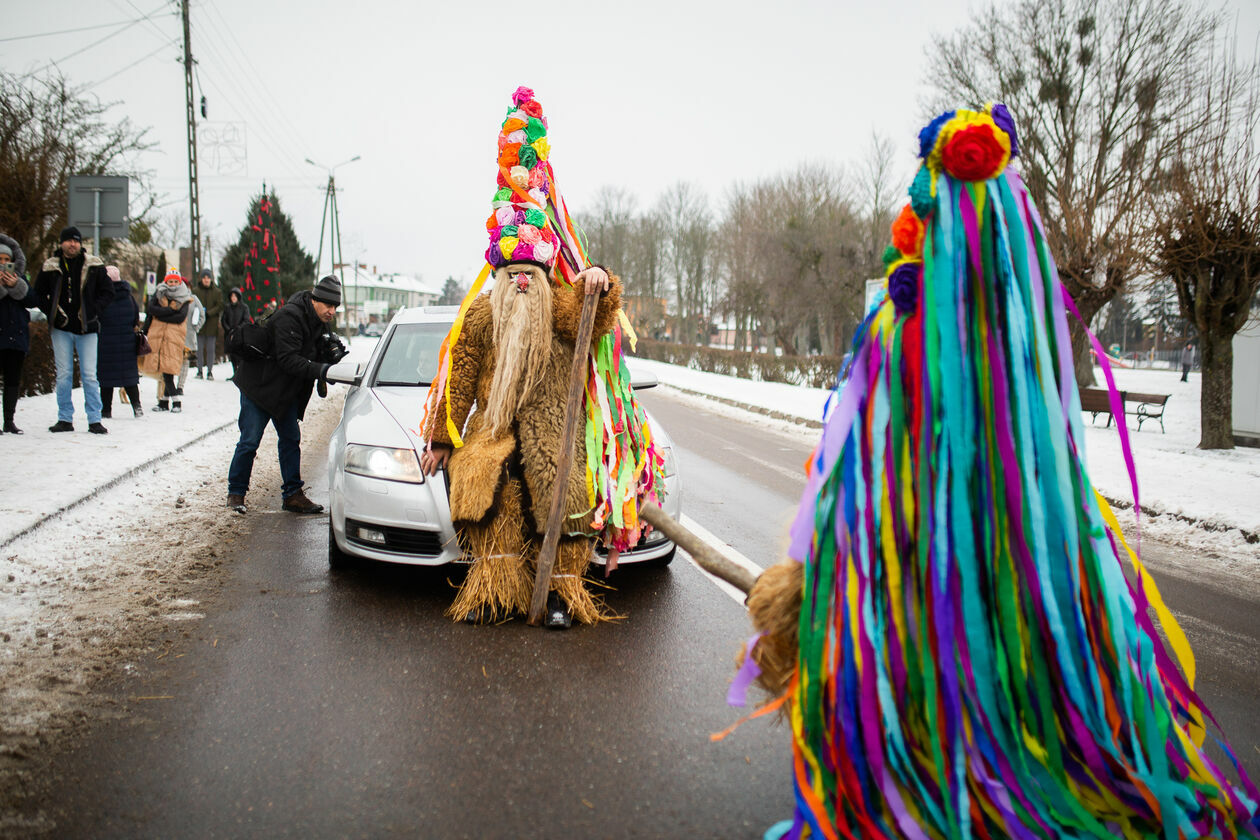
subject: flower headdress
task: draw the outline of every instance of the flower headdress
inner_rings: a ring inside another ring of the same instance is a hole
[[[486,224],[491,239],[485,255],[487,264],[495,268],[511,263],[534,263],[550,273],[558,254],[558,237],[547,213],[553,190],[551,172],[547,161],[550,151],[547,135],[547,121],[531,89],[519,87],[513,96],[513,103],[504,120],[498,139],[498,188],[492,200],[492,212]]]

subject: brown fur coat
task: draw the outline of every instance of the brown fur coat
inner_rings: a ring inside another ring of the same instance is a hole
[[[464,445],[453,452],[448,466],[451,512],[455,523],[483,520],[488,513],[514,453],[519,453],[526,491],[526,507],[539,534],[545,529],[556,473],[570,370],[572,363],[583,298],[581,289],[553,285],[552,318],[552,345],[546,376],[518,412],[511,431],[495,439],[478,412],[468,419],[474,403],[487,404],[494,375],[493,316],[488,296],[480,296],[469,308],[460,338],[452,353],[449,406],[451,421],[463,431]],[[591,534],[592,517],[585,481],[585,456],[583,435],[580,430],[574,444],[574,456],[567,480],[565,533]],[[610,289],[600,296],[593,335],[596,340],[614,328],[621,299],[620,280],[612,275]],[[451,445],[445,423],[446,405],[443,401],[433,435],[434,443]]]

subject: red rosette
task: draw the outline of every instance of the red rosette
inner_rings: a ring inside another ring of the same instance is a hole
[[[966,126],[955,132],[942,148],[942,165],[947,174],[961,181],[973,182],[987,180],[1000,174],[1009,158],[1008,153],[995,136],[991,126],[984,124]]]
[[[895,248],[904,255],[913,257],[921,254],[924,229],[923,223],[914,212],[911,205],[907,203],[891,226],[892,243]]]
[[[520,105],[520,109],[530,116],[536,118],[541,119],[543,115],[542,107],[537,101],[532,99]]]

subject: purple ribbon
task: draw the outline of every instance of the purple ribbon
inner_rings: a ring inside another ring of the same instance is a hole
[[[761,675],[761,670],[753,658],[753,652],[756,645],[765,633],[761,631],[753,635],[747,642],[744,661],[728,688],[727,704],[734,707],[744,707],[747,701],[746,697],[748,689],[756,678]]]

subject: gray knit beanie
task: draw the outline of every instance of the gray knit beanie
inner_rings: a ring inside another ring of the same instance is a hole
[[[311,291],[311,297],[324,303],[335,306],[340,306],[342,299],[341,283],[336,277],[329,275],[320,279]]]

